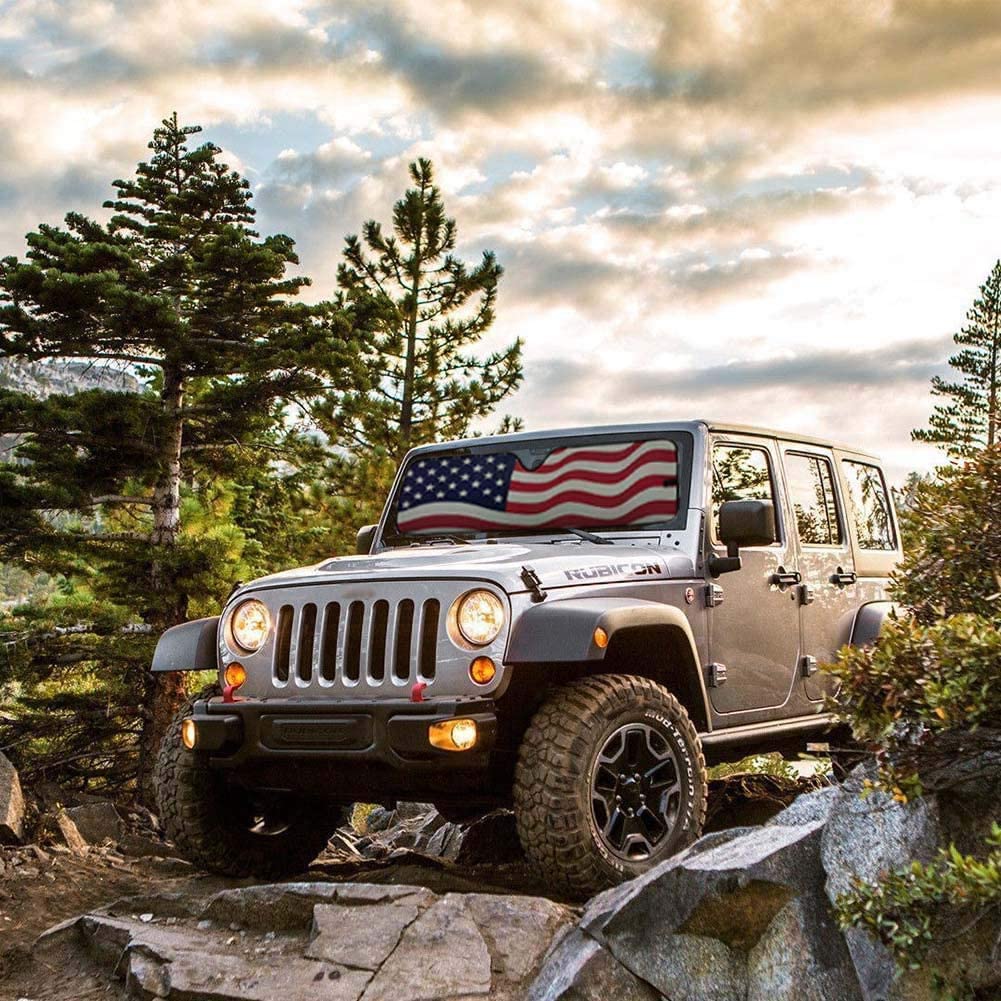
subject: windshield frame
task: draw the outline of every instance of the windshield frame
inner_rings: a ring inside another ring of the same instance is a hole
[[[688,520],[694,440],[691,431],[666,427],[655,430],[602,432],[511,440],[487,439],[483,444],[467,443],[453,448],[445,447],[415,451],[408,456],[397,472],[393,487],[382,514],[376,546],[393,548],[429,542],[437,537],[437,533],[401,533],[396,524],[396,513],[407,469],[413,462],[433,457],[457,455],[482,455],[550,450],[562,447],[581,447],[661,440],[669,440],[675,445],[678,456],[677,494],[678,504],[674,518],[659,522],[634,525],[584,525],[576,526],[602,535],[673,532],[685,530]],[[509,539],[544,537],[563,538],[574,536],[561,527],[533,528],[518,527],[487,530],[466,529],[442,532],[441,536],[454,536],[473,542],[495,539]]]

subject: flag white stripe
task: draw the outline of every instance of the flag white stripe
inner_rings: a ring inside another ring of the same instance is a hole
[[[598,483],[582,478],[575,478],[564,481],[541,491],[518,490],[513,481],[507,497],[507,503],[529,503],[548,500],[571,491],[581,491],[595,496],[610,497],[627,493],[633,484],[652,475],[664,479],[676,477],[677,467],[675,463],[663,463],[651,462],[645,464],[623,479],[610,483]],[[674,498],[677,488],[672,484],[661,486],[664,495]]]

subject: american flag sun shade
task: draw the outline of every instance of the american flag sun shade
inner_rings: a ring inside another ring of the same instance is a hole
[[[432,455],[414,460],[407,469],[398,501],[397,528],[403,533],[428,534],[443,532],[641,525],[673,519],[678,509],[678,449],[672,440],[662,439],[554,448],[540,463],[529,470],[513,452]]]

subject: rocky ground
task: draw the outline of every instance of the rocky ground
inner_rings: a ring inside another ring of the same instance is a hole
[[[490,998],[541,1001],[932,1001],[936,989],[926,971],[897,972],[888,952],[872,938],[838,928],[831,903],[856,879],[868,880],[914,859],[929,859],[942,844],[972,845],[997,815],[1001,794],[1001,752],[943,791],[906,805],[879,794],[860,798],[865,771],[856,772],[845,784],[806,791],[785,808],[795,789],[767,776],[735,776],[714,787],[712,830],[687,851],[640,878],[579,905],[552,899],[521,860],[510,814],[498,813],[470,825],[454,825],[420,804],[370,812],[337,835],[319,861],[298,879],[270,885],[210,877],[173,858],[147,815],[122,813],[100,800],[50,808],[36,827],[45,843],[0,849],[0,1001],[61,1001],[97,999],[396,1001]],[[1001,960],[991,946],[1001,934],[1001,916],[993,915],[953,936],[939,966],[961,971],[978,999],[1001,996]],[[0,833],[12,817],[0,798]]]

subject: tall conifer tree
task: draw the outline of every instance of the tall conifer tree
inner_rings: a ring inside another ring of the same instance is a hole
[[[454,254],[458,235],[455,220],[447,216],[430,160],[420,159],[409,165],[412,186],[394,206],[391,236],[375,220],[365,223],[360,237],[347,236],[338,275],[339,303],[368,348],[365,380],[348,391],[329,394],[320,415],[322,426],[348,455],[331,470],[342,508],[349,507],[354,522],[376,516],[394,468],[409,448],[430,441],[462,437],[520,386],[523,376],[520,339],[482,357],[474,350],[494,321],[498,283],[503,271],[492,252],[485,251],[479,263],[470,268]],[[517,422],[504,418],[502,428],[517,427]]]
[[[220,160],[220,149],[210,143],[188,148],[199,127],[180,125],[175,113],[154,132],[150,160],[139,164],[134,178],[115,181],[116,197],[104,205],[114,213],[105,225],[71,212],[63,228],[43,224],[27,237],[27,259],[5,258],[0,265],[0,356],[33,360],[84,359],[96,365],[124,366],[148,380],[144,394],[99,390],[38,400],[13,390],[0,391],[0,432],[19,435],[18,465],[0,469],[0,557],[69,575],[83,573],[119,616],[46,635],[56,648],[33,645],[33,658],[57,664],[85,662],[123,671],[144,702],[139,773],[147,776],[158,741],[184,692],[182,677],[147,674],[149,647],[135,641],[185,619],[193,603],[217,591],[226,575],[218,534],[185,535],[181,518],[184,491],[208,494],[219,478],[238,477],[241,465],[261,469],[283,452],[285,399],[320,391],[314,365],[333,372],[350,370],[332,310],[294,301],[307,280],[285,275],[297,260],[291,238],[279,235],[262,238],[250,227],[254,217],[248,183]]]
[[[967,315],[967,323],[953,339],[961,348],[948,362],[960,377],[951,382],[937,376],[932,379],[932,393],[945,401],[935,406],[927,428],[913,431],[914,439],[937,444],[955,457],[966,457],[1001,442],[1001,259],[994,266]]]

